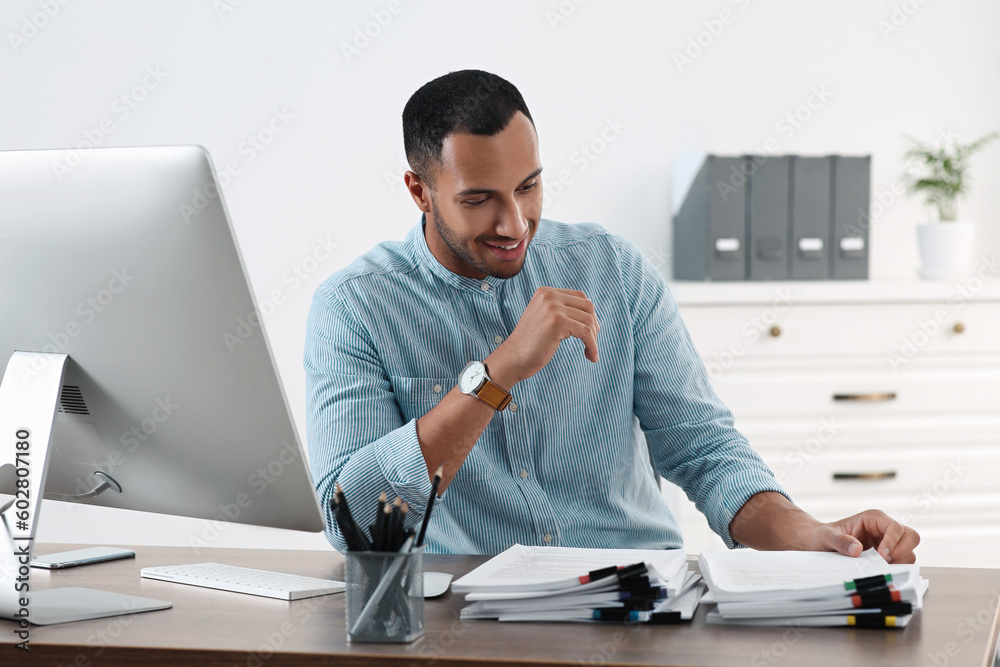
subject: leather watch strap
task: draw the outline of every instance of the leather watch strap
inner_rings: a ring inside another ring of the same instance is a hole
[[[485,402],[498,411],[504,410],[511,401],[511,395],[506,391],[491,381],[487,379],[483,385],[476,393],[477,397]]]

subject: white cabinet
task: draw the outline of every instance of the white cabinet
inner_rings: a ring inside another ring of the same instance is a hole
[[[921,532],[920,564],[1000,568],[1000,281],[974,279],[962,282],[673,283],[669,285],[717,392],[734,413],[736,424],[776,473],[796,504],[825,522],[871,508],[881,509]],[[694,506],[683,498],[675,504],[688,551],[723,547]]]

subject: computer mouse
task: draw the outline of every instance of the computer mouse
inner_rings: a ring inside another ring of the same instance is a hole
[[[446,593],[450,585],[453,575],[448,573],[436,572],[424,572],[424,580],[423,589],[425,598],[433,598],[438,597]]]

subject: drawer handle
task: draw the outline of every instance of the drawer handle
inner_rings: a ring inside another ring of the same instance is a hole
[[[833,401],[874,402],[886,402],[895,400],[897,396],[896,392],[886,392],[882,393],[850,394],[833,394]]]
[[[777,338],[781,335],[782,331],[779,326],[775,325],[770,328],[769,332],[770,336]]]
[[[965,327],[964,323],[960,322],[956,322],[953,327],[954,334],[960,334],[965,331]]]
[[[863,480],[872,481],[894,479],[897,475],[896,471],[883,471],[881,472],[861,472],[857,473],[837,472],[833,473],[833,480]]]

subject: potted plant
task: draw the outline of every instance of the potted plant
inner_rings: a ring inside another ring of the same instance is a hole
[[[968,268],[974,244],[975,226],[972,221],[959,221],[957,214],[958,199],[968,193],[969,188],[968,163],[970,157],[1000,136],[996,131],[965,145],[947,140],[934,145],[922,143],[908,136],[913,145],[905,154],[908,168],[905,178],[908,192],[923,195],[924,201],[936,215],[937,221],[918,225],[918,242],[922,264],[920,276],[925,279],[937,279],[961,274]]]

